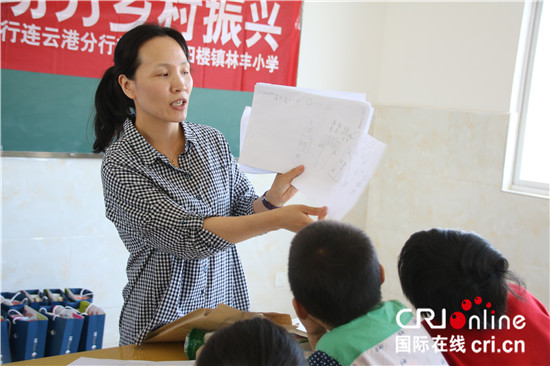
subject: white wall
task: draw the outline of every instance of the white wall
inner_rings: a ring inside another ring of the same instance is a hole
[[[118,317],[122,303],[122,289],[126,280],[125,269],[128,254],[113,225],[105,218],[100,173],[101,159],[52,159],[2,158],[2,291],[16,291],[24,289],[69,288],[88,288],[94,291],[94,302],[106,311],[106,325],[104,337],[104,347],[118,345]]]
[[[383,3],[329,1],[325,2],[312,0],[304,2],[303,9],[297,86],[329,90],[340,90],[366,93],[368,98],[372,102],[376,102],[382,61],[381,54],[383,47],[386,10],[387,5]]]
[[[526,280],[528,288],[548,306],[548,247],[549,237],[548,200],[500,192],[500,185],[513,67],[522,11],[519,3],[448,3],[324,2],[307,0],[304,4],[298,85],[303,87],[364,92],[377,109],[370,134],[389,145],[376,175],[358,204],[345,220],[365,229],[374,240],[387,273],[387,280],[383,287],[385,298],[402,298],[395,271],[396,257],[404,241],[414,231],[435,226],[456,227],[479,232],[504,252],[514,269]],[[117,325],[127,254],[113,226],[105,219],[99,171],[100,161],[96,159],[46,159],[2,158],[2,290],[59,286],[88,286],[95,290],[97,303],[105,308],[107,315],[105,347],[118,344]],[[287,252],[291,234],[278,231],[238,245],[249,284],[252,310],[292,312],[289,285],[275,286],[275,276],[286,273]],[[249,176],[260,194],[269,187],[272,177]],[[305,197],[299,196],[294,201],[308,203]]]
[[[341,89],[366,93],[369,100],[376,105],[393,105],[508,113],[514,67],[523,5],[519,2],[412,2],[330,1],[306,0],[304,6],[298,76],[298,85],[323,89]]]
[[[410,2],[406,3],[388,3],[384,39],[377,104],[479,111],[508,113],[523,5],[519,2],[441,2],[421,3]]]

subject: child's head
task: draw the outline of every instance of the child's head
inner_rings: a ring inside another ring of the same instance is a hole
[[[305,366],[306,362],[303,351],[295,339],[284,329],[266,318],[254,317],[254,318],[237,322],[214,332],[201,349],[196,362],[196,366],[288,366]]]
[[[297,233],[291,243],[288,267],[288,274],[290,286],[296,301],[302,305],[311,315],[333,327],[343,325],[360,316],[365,314],[381,301],[381,291],[380,287],[383,281],[383,272],[378,260],[375,249],[369,238],[363,231],[348,224],[329,220],[322,220],[310,224]]]
[[[508,269],[508,260],[487,241],[478,235],[473,233],[455,230],[432,229],[427,231],[421,231],[414,234],[407,240],[400,254],[398,262],[398,269],[403,292],[415,308],[428,308],[434,310],[436,320],[441,321],[441,310],[445,308],[448,315],[458,311],[463,312],[462,304],[463,300],[469,300],[473,304],[476,297],[480,298],[482,306],[475,305],[464,315],[471,316],[483,316],[483,309],[487,309],[486,304],[490,302],[490,309],[495,311],[494,316],[498,317],[505,313],[508,288],[506,279],[511,279],[519,283],[517,279]]]

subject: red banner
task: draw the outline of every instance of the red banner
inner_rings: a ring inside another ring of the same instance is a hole
[[[301,1],[241,0],[202,1],[198,0],[134,1],[103,1],[96,0],[72,1],[9,1],[1,0],[1,68],[8,69],[87,77],[100,78],[105,70],[113,64],[113,53],[118,39],[127,31],[137,25],[146,22],[170,26],[180,31],[188,42],[195,86],[205,88],[248,91],[252,91],[256,82],[262,82],[294,86],[296,82],[300,32]]]

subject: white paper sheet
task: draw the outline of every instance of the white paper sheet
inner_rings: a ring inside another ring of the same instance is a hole
[[[251,110],[251,106],[246,106],[244,110],[241,118],[240,127],[240,152],[239,157],[242,153],[242,148],[244,144],[244,141],[248,127],[250,116]],[[245,173],[256,174],[264,174],[273,173],[272,171],[262,170],[264,169],[253,168],[249,166],[243,164],[239,162],[238,165],[240,170]]]
[[[385,149],[385,145],[367,134],[374,110],[371,105],[356,94],[351,97],[340,94],[336,96],[330,96],[323,92],[313,92],[309,90],[268,84],[257,84],[255,89],[249,124],[241,148],[240,163],[255,168],[283,173],[301,164],[305,166],[305,172],[293,181],[294,185],[316,205],[328,207],[328,214],[331,218],[340,219],[354,206],[370,179]]]

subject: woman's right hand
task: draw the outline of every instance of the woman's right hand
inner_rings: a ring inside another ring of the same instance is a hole
[[[320,220],[324,219],[327,214],[327,207],[313,207],[305,205],[289,205],[270,211],[277,215],[277,220],[281,229],[282,228],[293,232],[297,232],[307,225],[313,222],[313,219],[309,216],[316,216]]]

